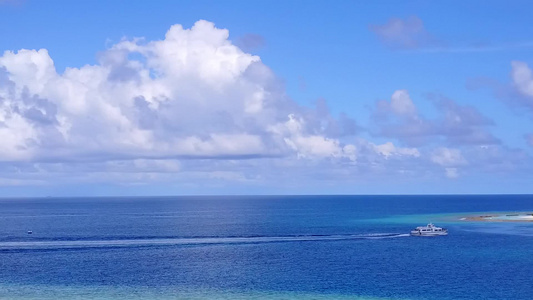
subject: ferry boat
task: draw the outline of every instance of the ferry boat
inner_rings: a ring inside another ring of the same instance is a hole
[[[414,236],[436,236],[447,235],[448,233],[447,229],[442,228],[440,227],[436,227],[434,224],[430,223],[426,226],[420,226],[411,231],[411,235]]]

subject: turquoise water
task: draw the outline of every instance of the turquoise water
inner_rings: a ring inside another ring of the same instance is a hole
[[[533,291],[533,280],[529,273],[533,262],[533,223],[494,223],[461,221],[458,216],[494,211],[532,211],[533,196],[292,196],[242,197],[205,197],[0,199],[0,299],[329,299],[529,299]],[[408,236],[410,229],[429,222],[448,228],[450,233],[447,237],[425,238]]]

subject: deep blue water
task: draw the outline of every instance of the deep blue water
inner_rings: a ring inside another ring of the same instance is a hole
[[[533,196],[502,195],[498,196],[252,196],[189,197],[0,199],[0,299],[132,299],[136,298],[189,299],[219,298],[224,299],[357,298],[368,299],[530,299],[533,294],[533,223],[479,223],[459,221],[457,216],[478,212],[533,211]],[[423,225],[430,221],[448,228],[449,236],[432,238],[408,237],[411,227]]]

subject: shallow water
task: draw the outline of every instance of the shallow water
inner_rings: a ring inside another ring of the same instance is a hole
[[[533,291],[533,282],[529,268],[533,262],[533,223],[509,223],[463,222],[457,217],[474,212],[501,211],[532,211],[533,196],[301,196],[295,197],[267,197],[92,198],[60,199],[0,199],[0,299],[217,299],[510,299],[529,299]],[[447,237],[424,238],[407,236],[411,228],[431,221],[448,228],[450,233]]]

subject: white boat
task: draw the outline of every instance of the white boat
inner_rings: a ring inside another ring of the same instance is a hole
[[[411,235],[414,236],[437,236],[446,235],[448,234],[447,229],[442,228],[440,227],[436,227],[434,224],[430,223],[426,226],[420,226],[415,229],[411,231]]]

